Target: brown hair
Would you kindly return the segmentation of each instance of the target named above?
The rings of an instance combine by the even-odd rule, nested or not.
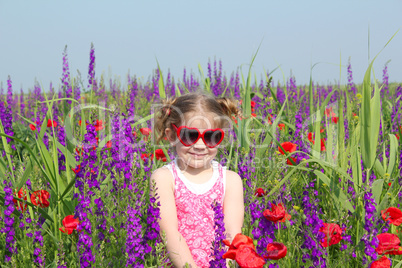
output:
[[[195,92],[182,95],[179,97],[170,98],[162,101],[162,106],[156,111],[155,120],[155,126],[157,137],[156,144],[165,137],[165,128],[171,128],[171,124],[181,125],[182,123],[183,115],[190,112],[210,112],[215,114],[221,118],[219,124],[221,128],[229,127],[227,120],[222,120],[222,117],[227,117],[231,120],[235,119],[231,116],[237,117],[241,117],[241,112],[236,103],[233,99],[222,97],[218,98],[204,93],[199,93]]]

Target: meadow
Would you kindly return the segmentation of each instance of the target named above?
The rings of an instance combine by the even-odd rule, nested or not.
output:
[[[238,101],[243,116],[232,119],[232,126],[219,149],[216,160],[241,176],[244,185],[245,217],[242,233],[252,240],[242,246],[233,244],[225,248],[223,240],[222,217],[216,212],[216,240],[211,267],[224,267],[222,256],[230,256],[241,267],[401,267],[402,195],[401,104],[402,84],[389,82],[386,63],[380,81],[372,76],[372,63],[368,67],[363,81],[354,82],[351,61],[342,71],[348,78],[348,84],[317,85],[312,77],[309,85],[298,85],[294,76],[273,82],[269,72],[256,75],[252,69],[225,75],[220,61],[209,62],[205,73],[200,66],[199,75],[184,72],[181,80],[162,73],[158,67],[146,81],[128,74],[125,81],[95,76],[95,50],[91,45],[88,77],[71,77],[66,47],[63,54],[61,84],[46,86],[36,82],[32,88],[17,92],[9,76],[5,90],[1,85],[0,104],[1,125],[0,192],[0,267],[167,267],[167,252],[158,227],[159,209],[158,197],[151,194],[150,176],[153,171],[171,161],[175,157],[166,142],[156,143],[154,117],[161,99],[201,90],[217,96],[228,96]]]

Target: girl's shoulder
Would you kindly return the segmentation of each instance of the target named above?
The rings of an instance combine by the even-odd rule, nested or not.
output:
[[[173,191],[173,184],[174,186],[173,180],[173,176],[170,170],[165,166],[163,166],[153,171],[150,178],[151,184],[155,183],[156,187],[160,189],[172,189]]]
[[[228,169],[226,169],[226,180],[228,184],[229,182],[229,184],[233,182],[241,182],[241,178],[238,173],[235,172]]]

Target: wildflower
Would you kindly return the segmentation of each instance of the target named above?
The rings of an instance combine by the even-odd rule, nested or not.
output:
[[[286,152],[291,153],[297,150],[297,145],[290,142],[285,142],[281,144],[282,147]],[[296,162],[297,159],[292,157],[290,157],[287,159],[287,164],[289,165],[293,165],[293,164],[291,160],[289,158],[290,158],[294,161],[293,162]],[[279,152],[283,155],[285,154],[279,146],[278,148]]]
[[[113,142],[109,141],[106,143],[106,146],[109,150],[112,146],[112,143]]]
[[[72,170],[76,175],[80,170],[80,166],[81,168],[80,164],[76,166],[78,167],[74,168],[76,169],[72,168]]]
[[[296,151],[297,147],[297,145],[290,142],[285,142],[281,144],[282,147],[286,152],[291,153],[295,151]],[[280,146],[278,149],[280,153],[284,155],[285,154],[282,150]]]
[[[265,261],[261,256],[257,254],[255,250],[250,247],[246,245],[240,245],[237,251],[235,259],[238,264],[241,268],[261,268],[265,265]]]
[[[251,117],[256,117],[257,115],[255,113],[251,113]]]
[[[250,105],[251,103],[251,108],[253,108],[254,109],[256,105],[256,102],[255,101],[251,101]]]
[[[142,153],[141,156],[141,158],[145,163],[146,159],[150,159],[152,162],[153,158],[153,154]]]
[[[284,130],[285,126],[285,124],[283,123],[279,123],[278,126],[280,130]]]
[[[140,128],[140,130],[141,134],[145,136],[149,136],[151,132],[151,129],[147,128]]]
[[[272,125],[272,116],[270,115],[267,116],[268,124],[271,125]]]
[[[50,204],[48,200],[50,196],[49,192],[48,192],[45,190],[37,190],[39,191],[35,191],[32,195],[31,193],[31,201],[33,205],[43,208],[49,207]]]
[[[381,215],[382,217],[385,221],[389,221],[389,223],[394,225],[397,226],[401,225],[402,221],[402,211],[399,209],[395,207],[391,207],[389,208],[381,211]]]
[[[17,210],[21,210],[22,213],[26,210],[27,206],[26,202],[18,201],[17,200],[13,198],[13,201]],[[19,198],[24,200],[28,200],[27,199],[26,191],[22,188],[18,191],[17,196]]]
[[[273,203],[271,203],[271,210],[267,209],[264,211],[263,215],[266,219],[275,223],[280,222],[284,222],[291,219],[291,215],[287,214],[285,209],[282,204],[283,203],[278,203],[280,204],[276,205]]]
[[[254,243],[253,245],[253,240],[249,237],[240,233],[236,234],[231,244],[228,240],[223,240],[224,244],[229,247],[228,251],[224,254],[223,254],[222,258],[227,259],[231,259],[236,260],[240,267],[245,268],[251,267],[256,268],[262,268],[265,263],[264,259],[256,253]]]
[[[222,257],[225,253],[225,248],[223,244],[223,240],[226,238],[224,222],[224,216],[221,204],[219,202],[215,202],[210,206],[213,208],[214,212],[214,221],[215,237],[213,245],[213,252],[211,252],[211,254],[213,258],[209,263],[211,268],[214,267],[224,267],[226,266],[225,261]]]
[[[258,197],[261,197],[266,194],[265,190],[261,188],[257,188],[255,191],[254,195]]]
[[[384,233],[377,235],[378,241],[379,239],[379,243],[375,251],[379,254],[401,255],[402,255],[402,248],[400,244],[400,240],[398,236],[394,234],[388,233]]]
[[[287,252],[287,247],[282,243],[277,242],[273,242],[268,244],[266,249],[267,249],[268,254],[266,255],[264,255],[264,257],[272,260],[278,260],[286,256]]]
[[[324,112],[327,117],[331,117],[329,116],[332,115],[333,111],[332,112],[332,107],[328,108],[326,108]]]
[[[323,227],[320,228],[319,231],[325,234],[325,238],[321,241],[321,245],[324,247],[328,247],[332,245],[337,244],[342,240],[342,235],[341,237],[342,231],[342,230],[338,224],[330,223],[323,223]]]
[[[73,217],[75,216],[72,215],[67,215],[62,221],[63,227],[59,228],[60,231],[64,233],[67,233],[68,235],[72,234],[73,230],[77,230],[77,228],[79,224],[79,220]]]
[[[339,118],[334,116],[332,118],[332,122],[336,124],[337,124]]]
[[[94,123],[95,131],[98,131],[104,129],[104,122],[103,124],[102,120],[96,120],[96,121],[95,125]]]
[[[167,160],[167,159],[162,149],[156,149],[155,151],[155,155],[157,160],[162,160],[164,162],[168,161]]]
[[[5,208],[4,213],[4,217],[2,220],[4,223],[4,228],[0,228],[0,233],[5,234],[5,248],[6,250],[4,251],[4,246],[2,252],[6,252],[5,253],[5,262],[10,262],[12,255],[18,253],[17,248],[15,244],[16,238],[15,240],[14,218],[12,214],[14,210],[13,199],[12,183],[5,180],[3,181],[4,189],[4,206]]]
[[[383,256],[379,259],[375,261],[371,264],[370,268],[390,268],[391,266],[391,262],[385,255]]]
[[[78,126],[81,126],[82,122],[80,119],[78,124],[80,125]],[[86,125],[88,125],[87,121],[86,123],[85,121]]]
[[[37,130],[36,129],[36,126],[32,124],[29,124],[30,129],[33,131]]]
[[[51,126],[56,127],[57,127],[57,122],[53,120],[53,122],[50,118],[49,120],[48,118],[47,127],[53,127]]]

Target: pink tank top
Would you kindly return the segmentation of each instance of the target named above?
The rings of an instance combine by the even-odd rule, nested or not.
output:
[[[211,247],[215,236],[214,223],[214,212],[211,206],[214,200],[219,201],[223,208],[224,186],[222,166],[218,163],[219,176],[212,188],[202,194],[196,194],[189,190],[187,187],[179,177],[177,171],[174,161],[171,162],[172,171],[174,178],[174,192],[177,212],[178,224],[178,230],[185,239],[194,260],[198,267],[202,268],[209,267],[210,256],[212,252]]]

